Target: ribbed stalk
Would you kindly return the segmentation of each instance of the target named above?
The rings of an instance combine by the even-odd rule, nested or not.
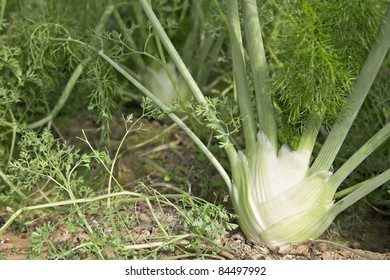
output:
[[[352,188],[356,189],[356,190],[334,204],[329,212],[329,215],[336,216],[350,206],[376,189],[385,183],[390,180],[390,168],[384,172],[372,178],[351,187]]]
[[[226,3],[230,38],[232,51],[233,69],[236,88],[243,128],[247,152],[248,156],[252,154],[253,149],[256,139],[256,129],[250,93],[249,92],[248,80],[244,57],[244,46],[243,48],[238,8],[237,0],[227,0]]]
[[[243,19],[246,35],[247,45],[253,78],[258,114],[258,130],[263,131],[276,150],[277,147],[277,142],[276,123],[274,111],[270,81],[268,69],[262,37],[261,29],[257,7],[256,0],[241,0],[243,11]]]
[[[300,140],[298,147],[298,150],[306,150],[310,152],[311,155],[318,135],[318,132],[322,124],[322,119],[318,116],[314,114],[310,116],[305,124],[303,131],[301,135]]]
[[[337,188],[351,172],[377,148],[383,143],[390,137],[390,123],[388,123],[370,139],[343,164],[332,177],[329,183],[333,185],[334,190],[335,192]]]

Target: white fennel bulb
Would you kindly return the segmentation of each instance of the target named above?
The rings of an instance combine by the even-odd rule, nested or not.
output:
[[[262,242],[272,248],[282,248],[287,244],[297,243],[316,238],[329,226],[333,219],[327,214],[333,203],[333,193],[327,182],[332,173],[327,171],[318,172],[312,175],[307,175],[310,161],[310,152],[306,150],[292,151],[288,146],[282,146],[278,154],[263,133],[259,133],[253,154],[247,157],[243,152],[238,152],[233,169],[233,180],[232,197],[234,205],[239,217],[240,226],[247,237],[254,242]]]
[[[166,70],[163,66],[156,70],[152,68],[148,67],[147,72],[144,76],[144,82],[147,88],[161,101],[166,105],[170,105],[173,101],[177,99],[183,100],[190,97],[190,91],[184,79],[178,73],[174,64],[170,62],[167,65],[167,69],[171,76],[171,80]]]

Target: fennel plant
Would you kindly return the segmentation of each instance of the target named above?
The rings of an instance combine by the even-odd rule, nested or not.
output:
[[[386,124],[339,168],[333,173],[332,165],[361,106],[368,93],[390,45],[390,7],[386,12],[385,19],[352,87],[352,93],[347,97],[343,105],[332,99],[344,97],[335,95],[332,90],[340,91],[340,87],[348,88],[348,81],[343,85],[337,82],[331,84],[332,88],[320,87],[312,90],[312,94],[300,107],[289,111],[290,118],[295,118],[307,111],[298,144],[293,149],[286,144],[280,145],[278,141],[277,117],[275,111],[269,67],[262,38],[262,28],[260,24],[257,4],[255,0],[241,0],[242,19],[246,35],[242,36],[240,20],[239,6],[236,0],[227,0],[226,4],[234,74],[235,90],[239,106],[245,143],[245,150],[237,150],[232,143],[229,135],[218,121],[217,117],[176,50],[160,23],[147,0],[139,0],[142,7],[163,45],[190,88],[195,99],[206,108],[208,119],[214,122],[218,137],[226,151],[231,165],[231,177],[195,134],[162,102],[132,76],[113,60],[100,50],[99,54],[147,96],[187,133],[204,152],[221,174],[227,184],[242,230],[250,241],[266,243],[270,248],[285,248],[289,245],[317,238],[327,229],[338,214],[354,203],[386,182],[390,179],[390,169],[349,188],[350,192],[341,199],[335,201],[335,195],[339,186],[360,163],[390,137],[390,123]],[[312,155],[318,133],[330,110],[338,112],[331,129],[317,156],[313,160]],[[311,1],[300,1],[302,10],[315,18],[318,11]],[[298,99],[310,93],[309,90],[297,96],[279,96],[281,103],[288,102],[287,98]],[[340,66],[330,58],[323,63],[330,63],[328,73]],[[253,78],[254,100],[250,90],[248,67]],[[342,79],[334,74],[326,83]],[[257,109],[257,116],[252,106],[253,100]],[[339,111],[332,108],[332,104],[341,108]],[[314,81],[313,88],[322,83]],[[246,48],[244,48],[243,36],[246,40]],[[310,31],[320,33],[321,29]],[[313,73],[317,69],[310,69]],[[289,84],[284,86],[288,90]]]
[[[138,0],[150,23],[156,36],[157,50],[166,73],[162,73],[169,86],[164,88],[179,90],[184,87],[166,60],[172,61],[199,105],[195,110],[206,119],[226,153],[230,162],[231,174],[223,168],[220,162],[200,139],[172,110],[167,101],[162,98],[158,87],[147,86],[143,80],[116,60],[116,49],[109,53],[107,48],[97,49],[83,42],[84,38],[74,39],[72,33],[56,31],[48,35],[50,43],[57,42],[68,51],[74,42],[92,49],[152,101],[184,130],[217,169],[227,186],[242,230],[250,241],[266,243],[270,248],[283,248],[288,245],[319,237],[329,226],[339,213],[386,182],[390,180],[390,169],[364,181],[351,186],[341,198],[337,190],[356,167],[390,137],[390,123],[386,124],[342,165],[334,173],[332,166],[349,130],[367,95],[390,45],[390,8],[386,12],[382,27],[378,30],[379,23],[367,25],[367,33],[378,33],[375,41],[359,35],[360,30],[352,24],[342,32],[348,36],[362,37],[362,42],[354,42],[354,45],[370,43],[367,47],[368,52],[355,53],[341,41],[332,42],[340,52],[329,49],[327,43],[332,39],[329,34],[334,26],[348,26],[321,14],[325,9],[329,15],[340,10],[337,1],[284,1],[280,8],[274,1],[268,1],[260,6],[253,0],[226,0],[227,25],[229,33],[234,81],[234,92],[238,103],[245,147],[237,147],[211,102],[201,90],[205,82],[207,69],[198,66],[195,79],[186,64],[191,60],[189,55],[181,57],[154,12],[148,0]],[[111,99],[105,96],[112,86],[109,82],[112,72],[87,58],[83,60],[70,61],[68,65],[79,64],[64,93],[71,90],[84,68],[89,68],[88,74],[110,72],[109,78],[101,80],[90,107],[98,107],[104,104],[111,106],[110,102],[98,102],[98,99]],[[275,26],[267,21],[266,27],[272,29],[271,33],[266,33],[260,23],[258,9],[275,10]],[[314,150],[321,126],[332,127],[318,154]],[[61,108],[55,106],[48,118],[32,123],[30,127],[35,128],[52,119]],[[146,67],[139,53],[134,52],[132,57],[141,70]],[[349,12],[357,2],[368,4],[375,1],[357,1],[352,0],[345,4]],[[279,46],[278,51],[264,47],[267,40],[270,46]],[[302,63],[292,63],[291,48],[296,48],[293,59]],[[341,55],[352,59],[340,63]],[[191,41],[186,41],[185,48],[191,48]],[[125,41],[132,49],[130,36]],[[328,26],[320,24],[327,21],[333,23]],[[163,57],[166,50],[171,60]],[[360,57],[367,55],[365,62],[360,61]],[[219,42],[214,49],[219,50],[222,43]],[[293,7],[296,15],[288,14]],[[31,40],[32,47],[40,48]],[[120,14],[111,11],[117,19]],[[95,33],[100,33],[100,24]],[[98,108],[104,113],[107,108]],[[121,26],[126,24],[118,19]],[[39,25],[34,30],[41,30]],[[101,22],[108,18],[103,16]]]

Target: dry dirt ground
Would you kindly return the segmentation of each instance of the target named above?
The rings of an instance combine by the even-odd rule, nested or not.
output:
[[[294,246],[287,252],[279,252],[273,251],[261,244],[256,244],[246,241],[244,237],[240,231],[234,231],[218,240],[213,244],[200,244],[200,246],[212,248],[214,246],[220,248],[212,253],[208,254],[206,249],[200,258],[204,259],[248,260],[258,259],[259,260],[371,260],[390,260],[390,253],[380,253],[354,248],[357,244],[347,245],[341,245],[346,242],[337,242],[324,239],[309,241],[303,244]],[[28,234],[18,234],[16,235],[11,232],[7,232],[0,236],[0,254],[3,259],[14,260],[20,260],[27,259],[29,254],[30,239]],[[55,244],[59,244],[62,242],[72,242],[76,248],[79,243],[88,238],[85,232],[70,233],[65,227],[59,228],[50,239]],[[132,234],[141,240],[142,235],[149,238],[159,230],[155,227],[153,229],[153,223],[151,218],[144,214],[140,214],[141,223],[132,229]],[[192,259],[196,258],[196,254],[182,254],[180,247],[186,247],[191,241],[191,239],[184,239],[176,243],[176,249],[171,251],[162,251],[157,256],[158,259]],[[135,251],[142,250],[159,246],[161,242],[155,242],[132,244],[122,244],[126,249]],[[110,256],[109,248],[107,249],[106,256]],[[327,238],[330,236],[325,236],[322,238]]]

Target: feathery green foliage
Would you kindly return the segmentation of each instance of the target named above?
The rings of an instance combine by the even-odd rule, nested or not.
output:
[[[345,99],[351,92],[356,77],[381,25],[384,11],[388,1],[358,1],[354,0],[342,1],[285,1],[287,5],[278,5],[280,23],[277,25],[276,36],[271,39],[271,43],[267,46],[277,60],[273,75],[273,87],[281,112],[282,126],[287,128],[282,131],[282,142],[293,145],[297,145],[288,139],[298,139],[295,137],[311,115],[317,115],[327,127],[330,127],[345,104]],[[290,129],[296,125],[295,131]]]

